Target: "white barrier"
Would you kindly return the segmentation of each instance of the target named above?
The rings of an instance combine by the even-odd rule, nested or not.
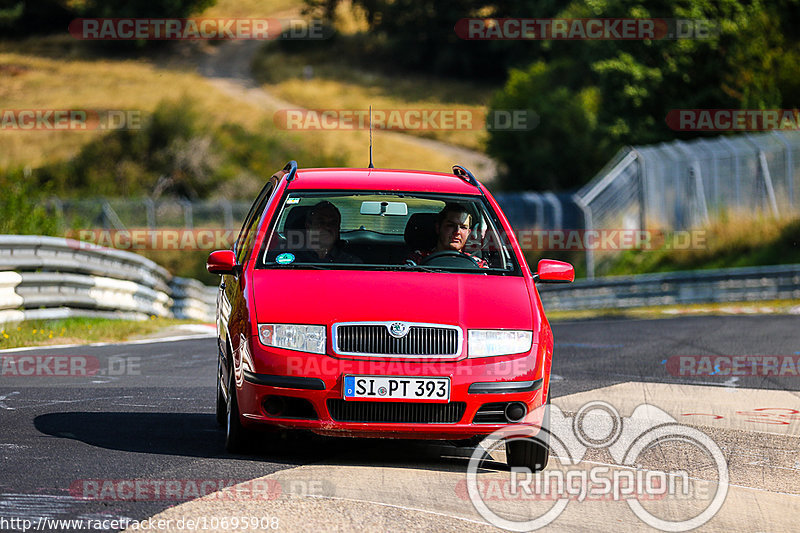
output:
[[[37,236],[0,235],[0,322],[71,316],[94,316],[144,319],[150,316],[186,318],[207,321],[214,321],[214,301],[212,288],[207,288],[198,281],[172,277],[167,270],[148,259],[133,253],[110,249],[69,239]]]
[[[600,309],[724,302],[738,302],[800,299],[800,265],[776,265],[776,266],[736,268],[647,274],[632,276],[619,276],[577,281],[568,285],[553,285],[539,284],[538,288],[545,310],[571,310]]]

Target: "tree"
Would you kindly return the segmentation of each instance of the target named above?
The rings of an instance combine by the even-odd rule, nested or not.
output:
[[[797,0],[785,0],[767,8],[758,1],[746,2],[736,0],[679,2],[665,1],[644,3],[628,0],[613,0],[603,4],[576,0],[559,16],[563,18],[657,18],[712,21],[715,30],[707,38],[624,41],[559,41],[530,43],[540,56],[529,68],[513,71],[504,87],[492,100],[491,109],[533,108],[540,116],[540,126],[532,131],[519,133],[491,131],[487,150],[510,169],[503,182],[508,188],[569,189],[587,182],[619,148],[627,144],[646,144],[699,135],[695,132],[677,132],[668,128],[665,119],[670,110],[704,108],[765,109],[797,106],[800,95],[800,71],[796,68],[800,47],[795,25],[800,18]],[[526,175],[517,175],[518,169],[525,169]]]
[[[168,17],[181,18],[193,15],[214,4],[217,0],[0,0],[0,28],[4,29],[5,34],[15,37],[23,37],[36,34],[46,34],[54,32],[65,32],[70,21],[76,18],[104,17],[109,18],[126,18],[145,17],[149,18]]]
[[[560,189],[574,187],[581,184],[585,176],[598,168],[613,152],[608,142],[600,138],[598,125],[599,89],[587,86],[577,91],[558,83],[566,76],[563,71],[572,67],[570,62],[548,64],[540,60],[524,70],[512,70],[505,88],[494,95],[491,104],[492,111],[533,109],[539,117],[534,129],[522,131],[508,130],[491,130],[487,151],[509,167],[502,185],[515,189]]]
[[[368,60],[378,63],[387,63],[396,68],[476,80],[504,79],[510,66],[524,66],[530,56],[528,43],[517,41],[490,41],[464,40],[456,34],[455,27],[459,20],[468,18],[539,17],[553,16],[567,3],[563,0],[499,0],[491,3],[475,0],[457,0],[445,2],[438,0],[352,0],[353,4],[364,10],[369,26],[368,34],[355,36],[371,54]],[[341,0],[305,0],[309,12],[330,19]]]

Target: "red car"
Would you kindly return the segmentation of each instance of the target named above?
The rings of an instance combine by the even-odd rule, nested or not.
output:
[[[304,429],[330,436],[435,439],[473,443],[507,425],[525,425],[533,436],[546,419],[553,345],[552,333],[534,283],[573,281],[574,269],[567,263],[542,259],[535,274],[530,271],[507,219],[490,193],[464,168],[455,166],[452,173],[373,169],[301,169],[293,161],[269,179],[250,210],[233,249],[211,252],[206,269],[222,276],[217,305],[219,354],[216,417],[226,428],[226,448],[238,452],[253,444],[253,429]],[[539,470],[547,464],[548,440],[530,439],[507,442],[508,464]]]

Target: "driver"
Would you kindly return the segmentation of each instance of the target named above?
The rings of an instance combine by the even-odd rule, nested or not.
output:
[[[426,257],[436,252],[449,251],[457,252],[472,258],[480,268],[489,268],[488,262],[464,251],[465,247],[473,225],[472,216],[464,205],[456,203],[447,203],[438,215],[435,227],[437,238],[436,245],[433,249],[422,251],[416,250],[408,258],[418,264]]]

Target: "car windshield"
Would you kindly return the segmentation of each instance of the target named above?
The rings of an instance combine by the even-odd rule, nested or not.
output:
[[[412,270],[485,274],[519,275],[519,270],[506,234],[486,201],[482,197],[426,194],[422,193],[334,192],[295,191],[286,196],[259,256],[259,268],[341,268],[371,270]]]

